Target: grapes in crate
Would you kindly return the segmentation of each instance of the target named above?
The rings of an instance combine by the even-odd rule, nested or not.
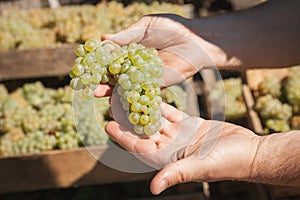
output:
[[[75,90],[81,90],[83,96],[87,99],[92,98],[95,90],[99,83],[106,83],[112,86],[116,86],[117,91],[120,96],[120,100],[122,104],[122,108],[126,111],[127,118],[132,125],[135,133],[140,134],[153,135],[160,129],[160,116],[161,118],[160,106],[162,99],[160,96],[161,92],[160,88],[162,83],[162,76],[163,72],[162,65],[162,60],[159,58],[157,50],[153,48],[147,48],[140,44],[132,43],[128,46],[121,47],[111,41],[102,41],[97,38],[91,38],[83,44],[78,45],[75,51],[77,57],[70,73],[71,81],[70,85]]]

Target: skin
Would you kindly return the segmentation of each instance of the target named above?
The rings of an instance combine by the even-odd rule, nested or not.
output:
[[[135,153],[139,159],[150,165],[160,169],[151,182],[151,190],[153,194],[158,194],[167,188],[183,182],[200,181],[237,180],[281,185],[300,186],[300,131],[294,131],[263,136],[258,136],[250,130],[233,124],[203,119],[189,116],[164,103],[162,107],[163,121],[163,127],[155,137],[145,138],[139,138],[130,133],[127,128],[115,122],[109,122],[105,128],[109,136],[129,151]],[[179,82],[191,76],[203,68],[216,67],[222,69],[240,69],[264,67],[282,67],[295,65],[300,63],[300,14],[297,10],[300,6],[300,0],[273,0],[267,3],[245,11],[209,18],[192,20],[173,15],[157,15],[145,16],[125,30],[115,35],[104,35],[102,39],[109,39],[121,45],[126,45],[132,42],[141,43],[145,46],[159,48],[159,54],[164,62],[164,85],[170,85]],[[111,94],[112,90],[108,85],[100,85],[95,91],[95,96],[99,97]],[[118,108],[116,103],[112,94],[112,107]]]

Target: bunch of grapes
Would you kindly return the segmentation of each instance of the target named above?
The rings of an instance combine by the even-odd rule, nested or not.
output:
[[[259,95],[262,96],[267,94],[271,94],[274,98],[280,97],[281,93],[281,85],[279,80],[275,78],[271,77],[267,77],[263,82],[259,83],[258,88]]]
[[[82,106],[78,108],[77,116],[73,116],[72,101],[72,89],[67,86],[56,90],[44,87],[40,81],[34,83],[26,84],[9,94],[4,85],[0,85],[0,92],[3,92],[0,98],[0,156],[7,156],[28,153],[35,153],[55,149],[70,149],[85,145],[89,146],[105,144],[108,139],[106,134],[104,134],[104,125],[108,119],[107,116],[109,105],[108,98],[99,98],[95,99],[95,105],[97,118],[90,114],[93,110],[87,110],[82,99],[76,99],[77,104]],[[74,126],[77,119],[81,123],[76,123],[80,126]],[[78,133],[76,129],[81,130]]]
[[[300,106],[300,76],[299,74],[297,75],[291,75],[286,78],[283,83],[283,93],[286,99],[290,105],[295,106],[295,107]],[[300,70],[300,68],[297,69]]]
[[[241,78],[228,78],[230,79],[221,80],[217,81],[211,91],[211,98],[213,102],[216,102],[224,108],[226,120],[234,120],[245,116],[246,114],[246,108],[242,95],[242,82]]]
[[[263,120],[270,119],[277,119],[288,120],[292,115],[292,109],[290,105],[280,102],[279,100],[274,98],[269,94],[268,95],[262,96],[259,97],[256,102],[255,107],[256,111],[258,111],[261,118],[265,119]]]
[[[266,134],[272,132],[286,132],[291,130],[291,126],[290,128],[289,123],[287,120],[279,119],[267,119],[265,123],[266,129],[264,130]]]
[[[70,85],[75,90],[82,90],[83,97],[92,97],[94,89],[101,83],[107,83],[112,86],[117,84],[117,89],[123,109],[127,112],[127,116],[129,121],[133,126],[134,133],[141,134],[152,135],[158,131],[160,127],[159,121],[161,116],[160,107],[162,100],[160,96],[161,92],[160,87],[162,83],[161,77],[163,72],[162,66],[162,60],[159,58],[157,50],[153,48],[146,48],[140,44],[133,43],[128,46],[121,47],[110,41],[102,41],[97,38],[92,38],[86,41],[84,45],[79,45],[75,50],[77,57],[70,73],[72,79]]]
[[[122,3],[115,1],[104,1],[94,6],[90,5],[64,6],[54,9],[45,8],[33,9],[27,11],[14,9],[6,11],[0,14],[0,51],[18,49],[53,47],[58,47],[63,43],[76,43],[83,42],[90,38],[106,33],[112,33],[120,31],[134,22],[144,15],[158,13],[172,13],[184,16],[186,12],[181,5],[166,3],[162,3],[154,2],[150,5],[141,2],[132,4],[125,7]]]

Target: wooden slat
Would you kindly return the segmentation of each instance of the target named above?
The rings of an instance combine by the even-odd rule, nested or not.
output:
[[[0,3],[0,14],[5,12],[6,10],[19,8],[20,9],[24,9],[24,10],[28,9],[37,8],[41,8],[43,5],[43,0],[5,0],[1,0]]]
[[[58,48],[42,49],[20,50],[5,52],[0,52],[0,80],[10,79],[25,78],[47,77],[54,76],[59,76],[68,74],[72,65],[73,65],[75,57],[74,48],[75,50],[75,45],[64,45]]]
[[[256,133],[262,135],[263,133],[263,129],[261,121],[256,111],[253,109],[254,105],[254,100],[250,89],[248,86],[248,85],[243,84],[242,88],[242,92],[245,104],[246,104],[247,113],[249,121],[250,128]]]
[[[38,154],[9,157],[4,157],[0,158],[0,193],[16,192],[38,190],[42,189],[59,188],[88,185],[93,184],[101,184],[125,182],[144,180],[149,180],[154,174],[154,172],[142,173],[129,173],[118,171],[117,169],[113,169],[105,165],[94,158],[95,154],[98,157],[106,156],[111,147],[105,145],[104,146],[84,148],[80,148],[66,151],[60,150],[51,151]],[[140,165],[145,165],[132,156],[131,162],[140,162]],[[121,159],[119,155],[115,155],[110,159]],[[124,164],[128,164],[125,161]]]

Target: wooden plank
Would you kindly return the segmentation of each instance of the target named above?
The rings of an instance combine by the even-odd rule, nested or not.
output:
[[[259,69],[247,70],[245,76],[247,84],[248,85],[243,85],[243,96],[246,104],[247,110],[247,116],[248,114],[250,128],[256,133],[260,135],[264,134],[262,123],[257,112],[254,109],[255,102],[255,98],[257,98],[257,92],[258,86],[262,81],[268,77],[277,77],[275,78],[281,80],[286,77],[288,73],[288,69],[286,68],[277,68],[275,69]]]
[[[248,86],[248,85],[243,84],[242,88],[242,92],[247,111],[248,118],[248,122],[251,129],[256,133],[260,135],[264,134],[263,133],[263,129],[261,121],[257,113],[254,109],[254,100],[250,89]]]
[[[1,0],[0,3],[0,14],[6,11],[6,10],[13,9],[17,8],[26,10],[27,9],[38,8],[42,7],[43,3],[43,0],[5,0]]]
[[[144,173],[129,173],[118,171],[107,166],[95,159],[90,152],[100,157],[106,155],[109,150],[109,146],[107,145],[97,147],[81,148],[66,151],[60,150],[51,151],[38,154],[26,155],[10,157],[4,157],[0,158],[0,193],[16,192],[37,190],[42,189],[59,188],[97,184],[102,184],[143,180],[149,180],[154,174],[154,172]],[[132,159],[136,159],[136,162],[140,162],[136,158],[132,157]],[[116,155],[113,159],[119,159]]]
[[[259,69],[247,70],[246,73],[246,80],[251,90],[257,90],[257,88],[258,84],[262,82],[265,78],[270,77],[276,77],[276,79],[281,80],[287,75],[288,71],[288,69],[286,68],[277,68],[275,69]]]
[[[62,45],[61,47],[55,48],[41,49],[19,50],[4,52],[0,52],[0,80],[12,79],[25,78],[48,77],[53,76],[59,76],[68,74],[76,56],[74,52],[75,45]]]

